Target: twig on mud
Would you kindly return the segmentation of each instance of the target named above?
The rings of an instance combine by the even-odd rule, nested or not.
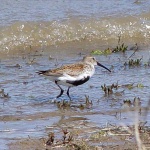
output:
[[[136,43],[134,48],[132,48],[130,49],[133,50],[134,49],[134,52],[130,55],[128,59],[132,57],[134,55],[138,49],[138,47],[137,43]]]
[[[46,145],[52,145],[54,141],[54,133],[52,132],[48,135],[49,137],[49,138],[46,143]]]

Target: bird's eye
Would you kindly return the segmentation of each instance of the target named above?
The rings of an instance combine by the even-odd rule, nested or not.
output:
[[[92,59],[95,60],[95,58]]]

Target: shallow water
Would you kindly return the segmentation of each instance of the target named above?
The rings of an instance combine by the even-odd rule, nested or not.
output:
[[[115,53],[107,56],[101,55],[96,56],[97,60],[109,68],[113,66],[112,73],[110,73],[96,66],[96,72],[89,82],[78,87],[71,88],[70,93],[73,100],[71,104],[75,106],[65,111],[58,108],[56,104],[53,102],[60,91],[56,85],[43,77],[39,76],[35,71],[51,68],[58,67],[64,64],[73,63],[82,59],[83,55],[78,55],[78,47],[74,47],[75,51],[68,52],[67,56],[62,55],[58,48],[55,49],[54,53],[44,52],[45,53],[37,52],[35,56],[31,53],[24,58],[25,55],[1,60],[1,72],[0,85],[4,92],[9,94],[9,98],[5,98],[1,96],[0,106],[1,118],[0,126],[1,136],[1,141],[4,147],[10,142],[18,138],[27,138],[28,136],[35,137],[41,137],[48,134],[48,130],[44,130],[48,127],[55,131],[55,124],[63,124],[63,118],[77,117],[82,116],[90,122],[94,123],[99,127],[105,126],[107,123],[116,124],[123,124],[130,125],[134,124],[133,118],[135,115],[132,111],[130,112],[120,114],[120,109],[122,109],[123,101],[129,99],[133,102],[134,97],[140,97],[141,99],[142,107],[146,107],[150,97],[149,90],[150,82],[148,82],[150,78],[150,73],[149,66],[144,67],[144,63],[148,62],[150,54],[147,48],[137,51],[132,58],[139,58],[143,57],[141,66],[137,67],[125,67],[124,64],[128,59],[128,58],[134,51],[129,49],[125,54],[121,53]],[[108,96],[105,95],[101,88],[101,85],[110,85],[117,82],[121,86],[118,90],[114,90],[114,93]],[[89,100],[92,100],[92,104],[81,111],[77,106],[81,104],[85,105],[85,95],[89,96]],[[133,82],[135,86],[142,83],[143,87],[134,87],[132,90],[122,85],[132,84]],[[70,101],[65,93],[58,101],[65,99],[66,101]],[[140,120],[143,121],[145,117],[143,109]],[[147,115],[147,125],[150,125],[149,112]],[[35,58],[33,63],[29,62]],[[85,54],[85,51],[81,52]]]
[[[150,98],[149,90],[150,86],[150,66],[143,65],[150,63],[150,11],[149,9],[150,1],[130,1],[125,0],[119,1],[96,1],[67,1],[69,0],[49,2],[51,1],[33,0],[26,2],[9,0],[1,2],[0,17],[0,70],[0,90],[4,88],[4,93],[9,95],[5,97],[0,93],[0,131],[1,135],[0,139],[1,149],[8,149],[7,144],[14,141],[30,137],[40,138],[46,136],[51,131],[60,132],[59,126],[63,127],[67,121],[70,126],[77,126],[79,120],[82,121],[86,120],[87,122],[92,123],[97,127],[105,126],[109,123],[118,125],[122,124],[127,125],[131,125],[135,123],[134,119],[136,114],[132,111],[127,110],[123,113],[123,101],[129,98],[132,102],[136,96],[141,99],[142,112],[139,121],[147,121],[147,125],[150,125],[150,113],[145,115],[144,107],[146,107]],[[58,107],[55,101],[69,100],[65,93],[60,99],[54,99],[60,92],[57,86],[53,83],[38,75],[35,71],[58,67],[64,64],[73,63],[82,59],[83,56],[90,54],[92,50],[102,50],[115,47],[118,43],[118,35],[122,36],[120,41],[128,45],[128,50],[124,53],[113,53],[110,55],[95,55],[96,59],[113,71],[110,73],[96,66],[96,73],[87,83],[78,87],[71,88],[70,93],[73,100],[71,103],[71,108],[62,109]],[[131,47],[138,43],[138,49],[131,58],[136,59],[142,58],[141,65],[132,67],[124,66],[124,64],[134,52]],[[105,95],[101,88],[101,85],[111,85],[118,82],[119,87],[118,90],[113,90],[113,94]],[[85,94],[93,104],[86,105],[85,102],[86,101]],[[132,84],[135,86],[131,88],[126,85]],[[85,107],[84,109],[79,107],[82,103]]]

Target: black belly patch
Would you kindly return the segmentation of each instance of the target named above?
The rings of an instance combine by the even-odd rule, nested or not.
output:
[[[67,80],[66,83],[73,84],[71,85],[77,86],[82,84],[88,81],[90,78],[88,75],[87,77],[82,79],[82,80],[71,81]]]

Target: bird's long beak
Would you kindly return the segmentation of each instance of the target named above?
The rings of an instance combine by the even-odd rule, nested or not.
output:
[[[110,72],[112,71],[110,70],[109,69],[98,62],[97,61],[97,65],[102,67],[109,71]]]

